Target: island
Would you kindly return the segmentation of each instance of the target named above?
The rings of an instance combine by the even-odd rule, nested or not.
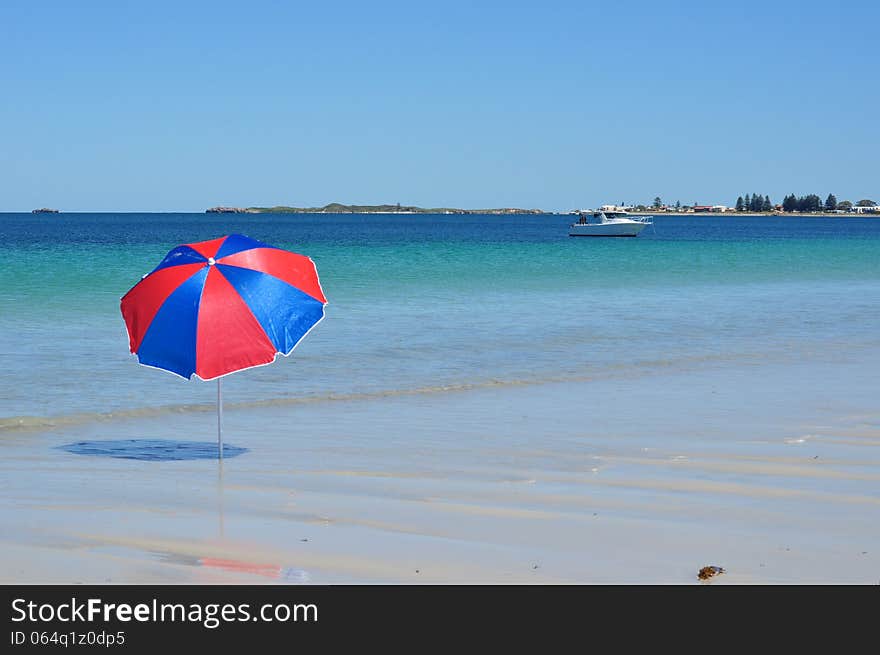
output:
[[[240,208],[228,207],[214,207],[205,211],[209,213],[325,213],[338,214],[342,213],[373,214],[493,214],[497,215],[520,214],[543,214],[550,213],[540,209],[506,208],[478,209],[442,208],[425,208],[414,206],[405,206],[400,204],[364,205],[349,205],[338,203],[331,203],[321,207],[297,207],[285,206]]]
[[[41,208],[37,209],[33,209],[31,213],[36,214],[56,214],[61,212],[57,209],[45,208]]]

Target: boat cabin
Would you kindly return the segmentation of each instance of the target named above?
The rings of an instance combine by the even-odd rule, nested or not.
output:
[[[579,218],[577,224],[583,225],[594,224],[600,224],[606,222],[608,217],[605,212],[595,211],[590,213],[582,212],[579,214]]]

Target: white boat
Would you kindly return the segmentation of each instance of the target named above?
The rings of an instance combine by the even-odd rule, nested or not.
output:
[[[590,212],[579,212],[579,220],[570,226],[569,236],[623,237],[635,237],[646,227],[653,224],[651,220],[654,216],[633,216],[622,210],[602,210]]]

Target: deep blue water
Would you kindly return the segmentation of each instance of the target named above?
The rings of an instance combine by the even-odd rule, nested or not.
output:
[[[210,239],[224,233],[239,232],[267,241],[360,245],[364,244],[426,242],[517,243],[543,243],[559,241],[566,233],[565,229],[574,217],[567,215],[519,215],[503,216],[327,214],[193,214],[118,213],[41,215],[0,213],[0,235],[8,248],[54,248],[61,242],[71,244],[120,246],[163,245]],[[655,216],[656,230],[648,229],[639,239],[667,241],[734,241],[775,239],[880,238],[880,218],[822,217],[753,217],[665,215]]]

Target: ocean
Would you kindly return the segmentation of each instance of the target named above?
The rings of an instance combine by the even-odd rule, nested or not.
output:
[[[0,219],[0,526],[2,582],[315,583],[543,582],[695,583],[699,568],[715,564],[726,570],[716,583],[877,583],[880,494],[880,220],[867,218],[771,218],[662,216],[636,239],[575,239],[567,237],[568,216],[125,214],[2,215]],[[216,461],[215,384],[140,366],[129,351],[119,298],[177,244],[215,238],[235,231],[310,256],[316,263],[328,302],[326,317],[288,358],[223,379],[225,461]]]
[[[224,394],[229,404],[335,398],[647,375],[654,371],[793,361],[806,355],[832,359],[841,356],[875,362],[880,343],[880,220],[865,218],[762,218],[658,216],[654,226],[635,239],[571,239],[567,235],[568,216],[121,214],[0,214],[0,242],[4,243],[0,287],[0,428],[39,423],[42,419],[180,408],[213,402],[214,385],[139,366],[128,350],[126,334],[118,299],[174,246],[236,232],[310,256],[316,263],[329,302],[325,319],[287,360],[227,377]]]

